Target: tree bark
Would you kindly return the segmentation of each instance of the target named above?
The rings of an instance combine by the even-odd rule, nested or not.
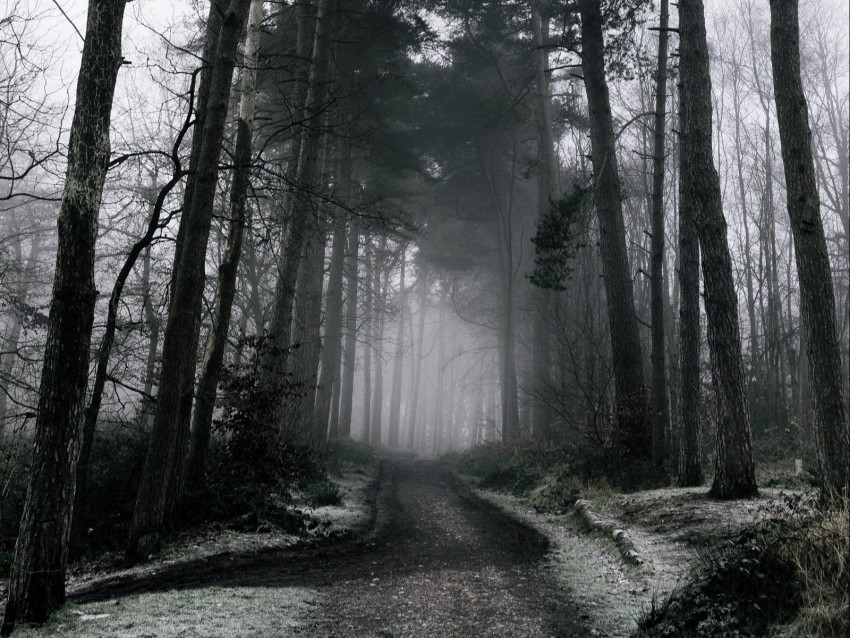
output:
[[[419,287],[418,350],[416,355],[415,368],[412,380],[413,386],[409,414],[410,414],[406,448],[413,449],[415,445],[420,391],[422,380],[422,366],[424,359],[424,348],[425,320],[427,312],[427,304],[429,288],[429,274],[427,264],[423,259],[421,266],[418,283]]]
[[[37,413],[30,476],[10,576],[8,600],[1,632],[8,636],[19,622],[41,623],[64,603],[66,559],[75,490],[76,458],[87,383],[90,343],[97,292],[94,279],[94,266],[98,216],[110,153],[110,116],[116,81],[121,64],[121,37],[125,2],[121,0],[91,0],[88,7],[87,31],[77,85],[75,111],[71,129],[66,176],[58,220],[59,239]]]
[[[194,365],[197,347],[197,318],[200,314],[205,277],[204,267],[218,175],[218,163],[227,115],[233,73],[242,26],[250,4],[250,0],[232,0],[223,17],[212,74],[210,95],[191,208],[183,214],[188,216],[186,237],[183,245],[173,298],[165,330],[156,409],[152,432],[130,529],[127,548],[127,558],[131,563],[159,550],[160,535],[170,516],[168,510],[181,486],[188,422],[184,425],[181,411],[191,399],[194,388]]]
[[[700,427],[701,392],[700,371],[699,241],[692,215],[694,210],[691,185],[680,180],[679,233],[679,264],[680,302],[679,341],[680,373],[679,420],[679,443],[680,447],[677,483],[684,488],[702,485],[704,480],[701,464]],[[680,158],[687,152],[681,148]]]
[[[654,125],[651,233],[650,305],[651,309],[652,417],[652,461],[657,470],[662,472],[667,454],[666,434],[670,426],[670,408],[666,369],[664,310],[664,253],[665,249],[664,200],[665,127],[667,87],[667,49],[669,14],[668,0],[661,0],[657,65]]]
[[[616,419],[615,445],[621,456],[628,459],[644,459],[649,451],[650,436],[646,390],[643,379],[642,351],[634,302],[633,286],[627,256],[620,186],[609,94],[605,76],[601,6],[596,0],[580,0],[582,44],[582,66],[590,116],[592,156],[597,210],[600,226],[601,253],[610,327],[615,385]]]
[[[320,123],[326,104],[329,86],[330,62],[334,16],[330,0],[319,0],[316,22],[315,44],[313,52],[309,83],[303,111],[303,125],[308,127],[301,137],[295,181],[295,190],[289,201],[287,218],[290,222],[275,289],[274,302],[269,330],[269,334],[280,349],[264,363],[270,375],[281,378],[287,370],[288,356],[286,349],[292,344],[291,328],[296,285],[308,232],[308,223],[314,216],[311,192],[315,182],[323,133]]]
[[[260,28],[263,17],[263,0],[251,0],[244,51],[244,63],[241,80],[241,92],[230,201],[229,229],[224,252],[218,271],[217,292],[195,399],[189,456],[186,473],[187,490],[197,493],[205,487],[205,470],[218,382],[223,363],[228,332],[236,290],[236,280],[241,256],[246,214],[251,162],[260,38]]]
[[[293,372],[295,381],[303,384],[302,395],[298,400],[291,425],[297,428],[296,435],[312,443],[317,443],[324,438],[324,430],[320,433],[314,418],[318,370],[322,347],[321,328],[322,306],[322,295],[324,280],[324,265],[326,245],[325,224],[321,222],[314,230],[305,246],[304,262],[300,270],[295,309],[295,334],[293,342],[298,346],[293,355]]]
[[[361,440],[367,444],[371,439],[371,419],[372,351],[375,339],[375,302],[376,294],[373,287],[374,273],[377,261],[375,255],[375,250],[368,235],[365,239],[364,272],[366,284],[364,294],[364,322],[365,346],[363,350],[364,369],[363,392],[363,420]]]
[[[687,204],[699,238],[705,292],[704,297],[708,326],[708,341],[711,354],[712,372],[718,406],[716,471],[710,494],[718,498],[747,498],[758,494],[753,465],[751,435],[738,321],[737,300],[722,208],[719,179],[713,163],[712,142],[711,85],[703,5],[702,0],[679,0],[681,90],[680,95],[681,175],[680,181],[682,208]]]
[[[774,87],[787,192],[787,203],[793,237],[800,288],[802,321],[805,331],[814,408],[815,426],[821,484],[824,491],[846,496],[850,480],[850,432],[845,402],[842,396],[842,374],[837,332],[833,284],[820,212],[820,205],[812,152],[807,106],[800,75],[799,29],[797,0],[771,0],[771,55],[774,79]]]
[[[319,432],[324,435],[326,431],[329,439],[339,438],[339,420],[340,372],[342,336],[343,286],[345,255],[347,249],[345,215],[344,210],[338,210],[333,225],[332,252],[328,280],[328,288],[326,301],[325,322],[319,384],[316,396],[316,423]],[[342,196],[345,203],[349,203],[351,190],[350,156],[342,158],[340,180],[342,187]]]
[[[370,441],[374,444],[380,444],[382,439],[383,391],[383,344],[385,324],[389,274],[390,267],[386,266],[382,269],[378,267],[379,258],[376,254],[373,268],[374,274],[374,315],[372,320],[373,324],[374,338],[372,345],[374,353],[374,369],[371,423],[370,430]],[[385,236],[382,240],[379,254],[381,259],[386,259],[386,249],[387,241]]]
[[[537,198],[538,220],[548,213],[553,200],[559,196],[558,179],[558,165],[552,128],[551,103],[547,73],[549,58],[546,40],[549,34],[548,0],[531,0],[533,41],[535,48],[535,116],[537,132]],[[538,440],[546,441],[550,439],[553,414],[546,395],[552,385],[551,372],[551,320],[550,315],[551,291],[539,289],[534,292],[533,345],[532,432]]]
[[[390,401],[390,409],[388,429],[388,443],[390,447],[398,447],[401,410],[402,378],[404,359],[404,325],[407,312],[407,293],[405,286],[406,251],[403,246],[400,257],[400,278],[398,324]]]
[[[358,267],[359,231],[353,218],[350,223],[348,245],[345,261],[345,289],[346,305],[342,384],[340,395],[339,438],[348,438],[351,434],[354,380],[356,367],[358,306]]]

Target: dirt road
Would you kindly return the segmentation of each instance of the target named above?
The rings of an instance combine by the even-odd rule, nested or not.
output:
[[[100,582],[95,588],[72,596],[78,602],[111,599],[129,594],[168,589],[192,589],[213,586],[311,586],[320,593],[311,619],[288,635],[313,638],[491,637],[497,638],[590,636],[568,594],[552,583],[541,563],[549,545],[543,536],[480,499],[438,465],[432,462],[389,460],[382,465],[375,505],[375,521],[369,539],[341,540],[318,548],[269,550],[248,556],[224,555],[178,565],[144,577]]]

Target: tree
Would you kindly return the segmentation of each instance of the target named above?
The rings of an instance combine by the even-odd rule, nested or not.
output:
[[[558,181],[559,173],[552,127],[551,104],[548,78],[549,56],[548,52],[549,20],[546,3],[539,0],[532,0],[531,5],[532,32],[535,49],[535,116],[537,132],[538,218],[542,220],[559,194]],[[549,315],[551,311],[551,293],[542,289],[536,292],[533,331],[533,367],[535,387],[533,401],[533,429],[535,437],[545,441],[549,438],[553,415],[547,401],[541,396],[551,384],[551,329]]]
[[[702,485],[704,479],[701,464],[700,433],[700,310],[699,271],[700,247],[695,223],[692,216],[694,209],[691,183],[680,179],[679,184],[680,195],[679,216],[679,259],[678,278],[680,286],[679,352],[680,362],[680,391],[678,421],[680,450],[678,460],[677,481],[680,486],[686,487]],[[682,148],[683,139],[680,135],[680,158],[687,152]]]
[[[161,375],[151,436],[128,538],[127,557],[130,562],[145,558],[158,550],[163,526],[168,522],[180,492],[188,432],[184,428],[180,413],[185,401],[191,400],[194,389],[194,364],[197,345],[196,318],[200,310],[205,277],[204,266],[218,176],[218,163],[227,115],[232,79],[242,27],[250,5],[250,0],[231,0],[222,20],[211,77],[210,94],[203,131],[194,131],[203,137],[190,208],[182,213],[188,216],[172,301],[164,334]]]
[[[263,0],[252,0],[248,19],[241,84],[241,91],[230,200],[229,230],[224,252],[219,268],[217,289],[210,331],[208,336],[195,400],[187,474],[187,487],[196,492],[204,486],[206,460],[217,387],[223,363],[228,331],[236,289],[236,281],[247,217],[247,199],[251,161],[260,37],[260,28],[263,17]]]
[[[388,446],[393,447],[398,447],[401,409],[402,380],[404,351],[404,327],[407,311],[407,291],[405,284],[406,247],[402,245],[400,259],[400,278],[398,318],[398,329],[396,337],[396,347],[393,368],[388,431]]]
[[[357,343],[357,321],[358,317],[357,306],[359,281],[358,274],[358,254],[360,237],[358,228],[353,218],[349,225],[347,250],[345,257],[345,319],[342,380],[341,384],[339,423],[338,433],[340,438],[348,438],[351,434],[351,427]]]
[[[291,327],[296,288],[308,233],[308,223],[314,217],[311,195],[319,166],[321,145],[324,136],[320,121],[325,111],[331,70],[331,50],[335,12],[332,8],[330,0],[320,0],[316,20],[315,40],[307,90],[303,107],[303,124],[308,127],[300,138],[294,185],[295,190],[289,200],[287,217],[290,221],[287,236],[280,260],[281,264],[276,286],[269,335],[276,340],[278,347],[286,349],[291,345]],[[280,376],[286,371],[287,360],[284,350],[266,363],[271,375]]]
[[[786,184],[787,204],[794,241],[796,263],[800,284],[801,310],[814,402],[816,442],[821,473],[820,479],[823,490],[846,495],[850,484],[850,436],[845,401],[842,395],[842,371],[835,316],[835,298],[821,215],[808,118],[808,109],[800,74],[800,39],[797,0],[771,0],[771,56],[774,80],[774,89]]]
[[[755,478],[749,417],[738,321],[737,299],[722,207],[719,179],[713,163],[711,83],[703,4],[701,0],[679,0],[680,57],[680,109],[681,169],[680,173],[681,207],[690,209],[682,213],[683,219],[693,218],[699,240],[704,286],[704,299],[708,325],[708,341],[711,355],[712,375],[717,401],[717,454],[715,475],[710,494],[718,498],[743,498],[755,496],[758,492]]]
[[[667,0],[661,0],[658,49],[657,59],[653,149],[653,174],[652,189],[650,294],[652,346],[651,358],[652,366],[652,394],[651,399],[652,421],[652,459],[657,470],[662,468],[666,455],[665,435],[669,428],[670,412],[666,367],[664,314],[664,277],[663,273],[665,236],[664,225],[664,179],[667,51],[669,9]]]
[[[616,402],[616,444],[623,458],[642,459],[649,450],[649,427],[646,389],[643,381],[642,354],[632,283],[626,249],[620,184],[608,87],[606,82],[601,7],[597,0],[580,0],[582,51],[582,67],[589,110],[596,207],[600,225],[600,240],[612,349]]]
[[[67,171],[58,221],[59,240],[37,414],[31,471],[10,577],[9,592],[1,634],[9,635],[18,622],[42,622],[64,602],[66,557],[74,499],[76,459],[87,381],[90,342],[97,294],[94,278],[95,242],[98,216],[110,153],[110,115],[118,72],[123,61],[120,48],[125,0],[91,0],[88,7],[87,29],[77,87],[75,111],[71,129]]]

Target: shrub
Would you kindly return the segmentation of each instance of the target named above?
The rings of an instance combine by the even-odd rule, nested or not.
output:
[[[307,483],[304,490],[305,494],[305,502],[312,508],[341,505],[343,501],[343,492],[337,484],[330,480],[323,478],[323,479]]]
[[[287,378],[279,381],[269,380],[261,364],[268,357],[282,354],[281,350],[264,337],[250,337],[246,340],[252,352],[248,363],[240,366],[228,365],[222,372],[221,417],[215,421],[216,430],[225,438],[221,471],[238,483],[274,486],[282,481],[294,479],[302,473],[314,471],[309,450],[301,444],[282,441],[277,424],[281,409],[284,404],[300,395],[302,389]]]

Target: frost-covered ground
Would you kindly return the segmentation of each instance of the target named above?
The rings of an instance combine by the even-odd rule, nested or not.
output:
[[[239,557],[263,554],[296,546],[304,540],[291,534],[279,532],[255,533],[207,530],[184,533],[165,546],[161,555],[151,562],[125,569],[81,568],[69,578],[68,591],[70,602],[44,626],[39,628],[17,628],[15,638],[37,638],[49,636],[63,638],[169,638],[173,637],[212,638],[280,638],[297,629],[311,614],[317,596],[315,587],[299,586],[224,586],[212,583],[208,586],[176,584],[174,589],[155,587],[156,591],[134,593],[96,602],[79,603],[74,600],[75,595],[111,583],[155,580],[157,576],[180,571],[190,565],[218,565],[226,571],[227,562]],[[311,509],[302,504],[317,520],[329,523],[329,529],[339,534],[360,533],[368,523],[370,513],[369,492],[377,470],[374,466],[346,466],[332,478],[343,493],[343,504]]]
[[[723,502],[705,498],[706,488],[671,488],[623,495],[609,494],[585,500],[586,509],[554,514],[540,511],[532,506],[527,497],[518,497],[499,492],[477,489],[479,495],[506,510],[547,536],[552,543],[547,568],[585,611],[594,636],[628,637],[636,628],[636,618],[656,599],[662,599],[683,579],[690,569],[698,547],[710,544],[727,536],[761,516],[765,506],[780,497],[781,490],[763,489],[760,499]],[[624,535],[638,560],[629,560],[621,540]]]

